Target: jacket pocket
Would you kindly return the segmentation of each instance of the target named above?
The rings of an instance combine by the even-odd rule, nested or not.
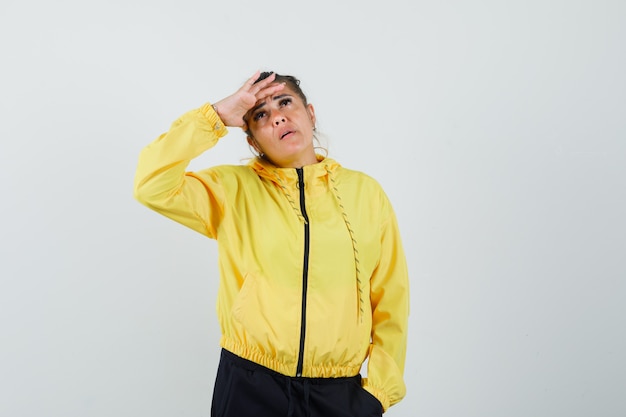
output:
[[[373,395],[359,384],[358,383],[357,389],[359,397],[361,401],[361,405],[360,416],[367,417],[379,417],[383,415],[383,407],[381,402]]]
[[[302,291],[297,287],[291,288],[276,284],[266,277],[249,274],[246,274],[242,287],[231,308],[233,337],[237,342],[243,344],[259,353],[270,354],[278,361],[284,363],[290,363],[293,359],[293,352],[297,351],[300,332],[300,298],[298,294]]]
[[[213,392],[213,397],[211,407],[211,415],[215,415],[217,417],[223,417],[232,399],[231,396],[231,389],[233,381],[233,373],[235,370],[231,364],[226,361],[223,353],[218,368],[217,375]]]
[[[243,284],[235,301],[232,308],[232,314],[235,320],[242,324],[245,324],[248,312],[252,307],[251,305],[255,295],[257,285],[257,281],[255,277],[249,274],[246,274]]]

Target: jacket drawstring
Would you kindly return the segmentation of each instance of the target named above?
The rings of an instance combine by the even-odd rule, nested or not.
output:
[[[301,221],[302,223],[307,224],[306,220],[300,211],[297,207],[295,201],[291,195],[283,180],[275,170],[273,171],[274,177],[278,183],[278,185],[282,190],[293,210]]]
[[[360,267],[358,247],[354,232],[351,225],[346,212],[340,195],[336,186],[336,182],[333,173],[326,164],[324,165],[329,179],[329,185],[337,202],[342,214],[344,222],[349,232],[352,244],[354,257],[357,289],[357,314],[359,322],[362,323],[364,312],[364,292],[363,283],[360,274]]]

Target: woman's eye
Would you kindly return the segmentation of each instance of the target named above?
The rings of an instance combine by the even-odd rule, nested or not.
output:
[[[266,113],[263,111],[254,114],[253,118],[256,122],[257,121],[264,117]]]
[[[291,98],[285,98],[280,101],[280,106],[284,106],[290,104],[292,102]]]

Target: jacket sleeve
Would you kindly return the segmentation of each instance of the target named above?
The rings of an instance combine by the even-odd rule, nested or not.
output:
[[[386,203],[390,214],[382,227],[381,240],[382,248],[379,263],[370,280],[370,295],[372,307],[372,343],[370,347],[367,376],[364,380],[363,387],[380,401],[385,411],[392,405],[400,401],[406,395],[406,389],[403,378],[407,341],[407,334],[409,307],[409,284],[407,266],[395,215],[388,201]]]
[[[134,181],[134,196],[139,202],[156,211],[207,236],[214,238],[223,207],[224,195],[217,174],[208,171],[202,177],[185,171],[191,160],[216,144],[220,137],[226,135],[227,129],[211,105],[207,103],[201,108],[188,112],[175,121],[168,132],[163,134],[141,151]]]

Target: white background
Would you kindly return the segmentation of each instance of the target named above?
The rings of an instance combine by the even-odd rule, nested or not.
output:
[[[389,195],[399,219],[411,275],[412,305],[406,374],[407,398],[388,412],[390,417],[523,417],[586,416],[623,417],[626,413],[626,94],[626,4],[623,0],[327,1],[29,1],[3,0],[0,6],[0,279],[0,415],[10,417],[208,416],[219,349],[215,302],[217,281],[216,243],[144,208],[132,199],[132,184],[138,153],[184,112],[232,93],[257,69],[296,75],[317,111],[318,126],[327,136],[330,155],[347,167],[362,170],[378,179]],[[193,162],[192,170],[219,163],[237,163],[251,155],[241,132],[233,130],[213,151]]]

